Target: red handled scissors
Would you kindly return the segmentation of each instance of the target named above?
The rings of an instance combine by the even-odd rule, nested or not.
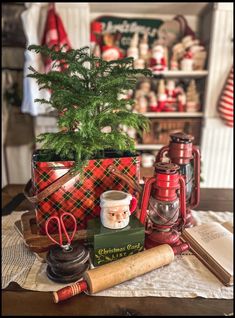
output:
[[[47,235],[50,239],[54,243],[59,245],[66,250],[69,250],[71,247],[71,243],[73,239],[77,229],[77,224],[76,219],[71,213],[65,212],[60,216],[53,216],[49,218],[46,222],[45,226],[45,230]],[[49,225],[52,220],[54,220],[57,222],[59,235],[59,242],[54,239],[49,233],[48,228]],[[72,234],[71,237],[69,236],[65,226],[63,218],[66,216],[68,216],[73,219],[74,225],[74,229]],[[63,242],[63,235],[62,231],[63,231],[67,241],[67,244],[64,245]]]

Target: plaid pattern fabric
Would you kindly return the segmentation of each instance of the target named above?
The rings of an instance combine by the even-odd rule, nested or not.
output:
[[[110,165],[114,165],[121,172],[127,175],[139,183],[139,178],[140,158],[137,156],[129,157],[113,158],[90,160],[88,165],[84,170],[84,179],[80,180],[79,176],[76,176],[59,189],[42,201],[36,205],[36,218],[40,233],[45,235],[45,223],[48,218],[53,215],[59,216],[64,212],[69,212],[73,214],[77,221],[78,229],[86,229],[88,220],[98,216],[100,212],[99,199],[101,194],[105,191],[114,189],[134,194],[134,190],[127,184],[119,178],[113,175],[107,169]],[[39,193],[57,179],[66,173],[74,165],[73,161],[43,162],[33,161],[32,170],[33,190],[35,194]],[[51,221],[49,229],[50,233],[52,234],[57,232],[57,224]],[[73,230],[73,224],[71,218],[65,219],[66,229]]]

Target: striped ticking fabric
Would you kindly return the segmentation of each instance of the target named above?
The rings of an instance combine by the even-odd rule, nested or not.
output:
[[[232,68],[227,79],[225,86],[219,101],[218,110],[220,116],[224,122],[227,126],[233,127],[233,97],[234,99],[233,90],[233,65]]]

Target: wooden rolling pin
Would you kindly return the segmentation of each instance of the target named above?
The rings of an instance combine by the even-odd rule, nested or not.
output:
[[[178,254],[188,249],[188,244],[185,243],[173,248],[169,245],[165,244],[134,254],[90,270],[84,273],[84,279],[81,281],[53,293],[53,298],[55,303],[65,300],[84,291],[87,291],[91,294],[99,292],[129,280],[163,266],[172,262],[175,254]]]

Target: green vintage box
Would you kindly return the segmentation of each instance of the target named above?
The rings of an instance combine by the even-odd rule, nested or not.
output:
[[[136,217],[133,214],[130,218],[129,225],[122,229],[116,229],[114,230],[105,228],[100,222],[100,218],[96,218],[88,221],[88,225],[87,229],[89,233],[89,244],[92,248],[91,257],[92,255],[92,262],[94,266],[102,265],[121,258],[141,251],[144,249],[145,229],[144,227]]]

